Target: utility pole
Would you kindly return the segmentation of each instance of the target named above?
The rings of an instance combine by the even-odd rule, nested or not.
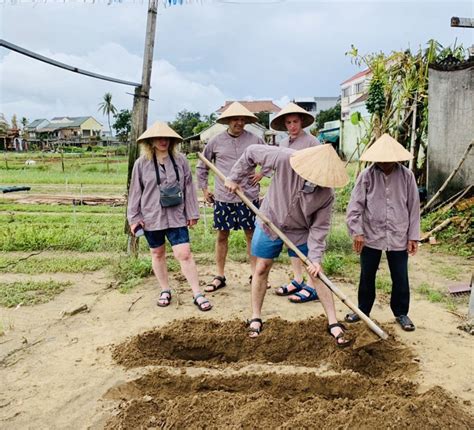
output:
[[[143,64],[141,86],[135,89],[132,113],[132,119],[128,165],[127,190],[127,200],[129,190],[132,170],[135,162],[139,155],[139,150],[137,142],[138,137],[145,131],[147,125],[148,115],[148,109],[153,58],[154,46],[156,31],[157,12],[159,0],[149,0]],[[138,239],[131,234],[127,219],[125,225],[125,231],[129,234],[127,251],[129,255],[137,255],[138,251]]]

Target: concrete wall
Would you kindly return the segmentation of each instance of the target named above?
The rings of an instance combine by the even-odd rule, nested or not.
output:
[[[467,69],[451,71],[442,71],[430,69],[429,74],[429,104],[428,157],[428,192],[430,196],[435,193],[458,164],[468,145],[474,138],[474,66]],[[474,153],[471,149],[470,154],[446,190],[443,196],[449,196],[470,184],[474,184]]]

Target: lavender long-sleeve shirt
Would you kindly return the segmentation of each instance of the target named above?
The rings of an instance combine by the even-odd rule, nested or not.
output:
[[[245,130],[240,136],[236,137],[231,136],[226,130],[210,140],[204,148],[203,155],[209,160],[215,163],[216,167],[226,176],[227,176],[238,159],[249,146],[255,144],[264,145],[264,140]],[[220,179],[216,177],[214,195],[216,201],[231,203],[236,203],[241,201],[234,193],[228,192],[223,183]],[[251,185],[250,175],[254,173],[253,169],[246,178],[241,183],[242,190],[249,199],[256,200],[259,198],[260,185]],[[208,180],[209,168],[203,163],[199,161],[197,168],[198,188],[203,189],[208,187]],[[261,171],[266,175],[270,172]]]
[[[303,187],[305,180],[294,171],[289,163],[290,157],[295,151],[291,149],[256,145],[251,145],[243,154],[232,169],[229,176],[230,180],[240,183],[251,173],[257,164],[274,171],[273,179],[261,207],[261,211],[297,246],[307,243],[309,250],[308,258],[314,262],[320,262],[326,245],[325,240],[330,227],[331,212],[335,194],[331,188],[316,187],[312,193],[303,193]],[[273,239],[277,239],[277,235],[266,226],[261,224],[266,233]]]
[[[128,199],[127,216],[129,224],[133,224],[143,221],[145,230],[150,231],[187,226],[187,220],[199,219],[199,209],[196,189],[193,183],[191,170],[187,160],[182,154],[178,154],[174,156],[178,170],[180,187],[183,191],[184,200],[182,204],[172,207],[162,207],[160,203],[160,190],[158,186],[153,160],[149,160],[144,156],[139,157],[136,161],[133,168]],[[176,184],[176,174],[171,160],[168,156],[164,161],[164,168],[159,164],[161,187],[168,187]]]
[[[397,164],[394,169],[389,175],[385,175],[381,169],[374,164],[361,173],[352,192],[350,201],[347,210],[346,222],[351,236],[364,235],[364,242],[367,247],[381,250],[398,251],[407,249],[408,240],[416,241],[420,239],[420,207],[418,189],[413,173],[401,164]]]
[[[319,140],[304,131],[297,136],[297,137],[293,139],[289,136],[280,142],[279,146],[283,148],[290,148],[296,150],[306,149],[307,148],[318,145],[320,144]]]

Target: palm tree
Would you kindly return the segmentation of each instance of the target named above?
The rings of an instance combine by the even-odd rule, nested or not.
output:
[[[99,104],[99,112],[102,112],[103,115],[107,115],[108,120],[109,132],[109,139],[110,139],[112,132],[111,133],[110,116],[111,114],[116,115],[117,111],[116,107],[112,104],[112,94],[107,92],[108,93],[105,93],[103,97],[103,101]]]

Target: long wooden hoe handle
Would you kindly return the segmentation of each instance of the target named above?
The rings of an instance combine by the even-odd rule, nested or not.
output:
[[[363,320],[371,330],[384,340],[388,338],[388,334],[385,332],[365,314],[340,290],[320,271],[318,274],[319,279],[347,306]],[[272,231],[280,237],[288,248],[294,251],[299,258],[304,262],[306,270],[311,263],[309,259],[294,245],[282,231],[271,222],[269,218],[258,209],[245,195],[239,188],[236,193],[239,197]],[[204,163],[225,183],[226,178],[218,168],[200,153],[198,153],[199,159]]]

